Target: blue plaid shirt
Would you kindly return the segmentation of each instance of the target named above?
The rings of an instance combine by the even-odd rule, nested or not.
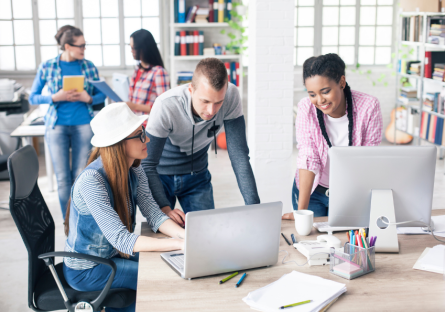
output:
[[[60,55],[43,63],[39,66],[38,75],[41,75],[41,80],[46,82],[51,95],[57,93],[63,86],[63,81],[61,73],[60,60]],[[79,61],[81,64],[81,69],[82,73],[85,77],[84,88],[91,97],[93,94],[94,86],[88,83],[88,79],[95,80],[99,80],[99,76],[98,71],[94,64],[90,61],[84,59]],[[57,110],[58,104],[56,103],[51,103],[45,118],[45,123],[47,127],[55,128],[58,117]],[[88,110],[92,119],[94,117],[92,105],[87,104]]]

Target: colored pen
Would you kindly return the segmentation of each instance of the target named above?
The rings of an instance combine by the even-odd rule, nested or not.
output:
[[[285,308],[292,307],[308,303],[309,303],[313,300],[306,300],[308,301],[304,301],[288,305],[282,306],[278,309],[283,309]]]
[[[218,283],[221,284],[229,280],[235,276],[238,275],[238,272],[236,272],[227,277],[223,279]]]
[[[374,238],[375,240],[374,235],[372,238],[371,236],[370,246],[372,247],[374,243]]]
[[[281,234],[289,246],[290,244],[291,246],[291,244],[286,237],[285,237],[283,233],[281,233]]]
[[[349,232],[346,232],[347,237],[348,241],[350,241],[350,237]]]
[[[296,240],[294,234],[291,234],[291,238],[294,244],[298,242]]]
[[[247,274],[248,273],[244,273],[239,280],[235,286],[237,288],[240,286]]]
[[[373,245],[374,247],[377,239],[377,236],[374,237]]]

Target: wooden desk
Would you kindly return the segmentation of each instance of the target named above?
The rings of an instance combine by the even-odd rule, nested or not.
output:
[[[252,270],[248,270],[248,275],[240,288],[235,288],[235,280],[221,285],[217,284],[225,274],[211,277],[195,279],[190,281],[181,278],[160,259],[160,252],[140,252],[136,308],[136,312],[158,311],[253,311],[242,300],[248,293],[275,281],[293,270],[322,277],[328,279],[346,284],[347,290],[329,310],[329,312],[346,311],[445,311],[445,281],[441,274],[411,269],[426,247],[432,247],[440,243],[429,235],[398,235],[401,253],[395,254],[376,253],[376,271],[353,280],[349,281],[331,274],[327,266],[298,267],[295,263],[281,264],[285,253],[281,252],[277,264],[269,268]],[[295,260],[299,263],[304,263],[307,259],[281,238],[280,243],[280,250],[287,250],[290,255],[286,260]],[[282,221],[282,231],[290,240],[290,233],[296,234],[293,221]],[[314,229],[309,237],[296,236],[297,241],[305,239],[315,239],[320,233]],[[148,227],[146,223],[142,223],[142,235],[155,236]],[[344,243],[347,235],[343,232],[335,235]],[[445,215],[445,210],[434,210],[433,215]],[[326,218],[317,218],[317,221],[326,221]]]

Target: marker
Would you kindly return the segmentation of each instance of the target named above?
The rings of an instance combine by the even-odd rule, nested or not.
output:
[[[296,240],[294,234],[291,234],[291,238],[294,244],[298,242]]]
[[[240,286],[247,274],[248,273],[244,273],[239,280],[235,286],[237,288]]]
[[[306,300],[308,301],[304,301],[288,305],[282,306],[278,309],[286,309],[284,308],[292,307],[308,303],[309,303],[313,300]]]
[[[229,280],[235,276],[238,275],[238,272],[236,272],[227,277],[223,279],[218,283],[221,284]]]
[[[289,246],[290,244],[291,246],[291,244],[286,237],[285,237],[283,233],[281,233],[281,234]]]
[[[375,246],[375,243],[377,239],[377,236],[374,237],[373,246]]]

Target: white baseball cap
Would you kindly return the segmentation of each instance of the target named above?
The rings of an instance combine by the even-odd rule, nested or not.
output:
[[[148,119],[148,115],[136,116],[131,110],[126,103],[122,102],[110,104],[105,107],[91,120],[90,124],[94,135],[91,140],[91,144],[96,147],[105,147],[113,145],[123,140],[133,132]]]

